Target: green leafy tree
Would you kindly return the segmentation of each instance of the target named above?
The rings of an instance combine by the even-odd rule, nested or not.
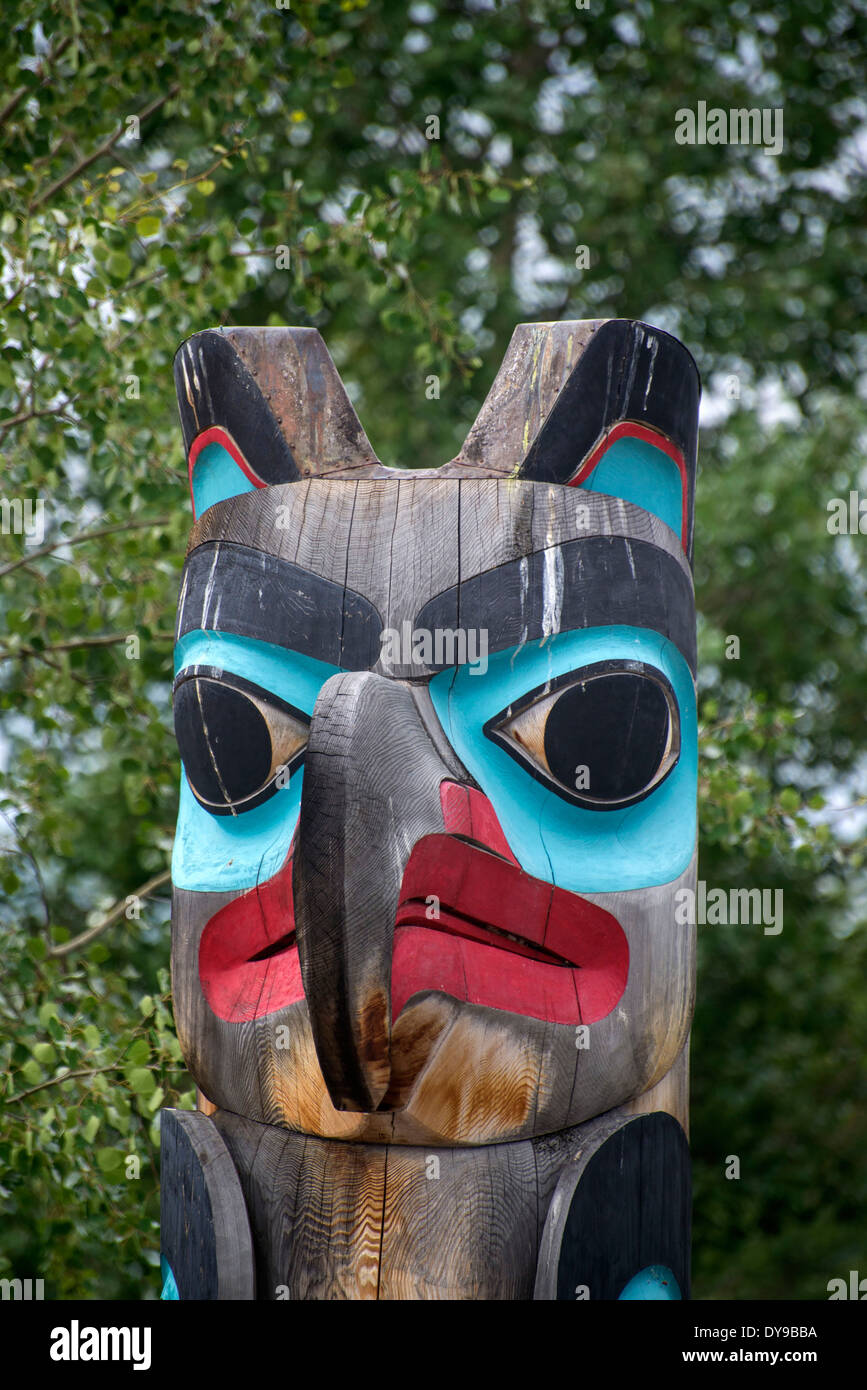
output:
[[[587,10],[548,0],[293,1],[291,10],[257,0],[13,0],[4,10],[0,120],[0,426],[6,499],[44,503],[44,536],[0,535],[0,877],[5,967],[1,990],[0,1186],[4,1204],[0,1273],[44,1277],[50,1297],[154,1297],[157,1291],[156,1110],[194,1101],[170,1021],[167,880],[179,775],[169,712],[172,619],[189,513],[171,380],[173,350],[187,334],[213,324],[301,323],[321,328],[379,454],[390,464],[435,465],[456,452],[519,319],[641,316],[677,333],[698,357],[708,396],[698,494],[696,582],[702,618],[701,876],[711,885],[783,887],[785,929],[700,927],[699,997],[693,1047],[696,1296],[825,1297],[827,1281],[863,1259],[866,1209],[864,837],[865,540],[829,533],[827,502],[858,487],[865,426],[865,6],[862,0],[738,0],[723,8],[695,0],[592,1]],[[708,106],[783,108],[786,141],[779,157],[749,146],[677,144],[676,111]],[[728,1155],[740,1156],[741,1178],[725,1178]]]

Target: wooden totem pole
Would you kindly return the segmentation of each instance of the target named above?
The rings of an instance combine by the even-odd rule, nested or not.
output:
[[[173,869],[173,986],[179,1041],[202,1098],[198,1112],[162,1111],[164,1296],[186,1299],[638,1299],[689,1297],[690,1170],[686,1138],[688,1043],[694,995],[694,928],[677,923],[678,890],[696,885],[695,615],[691,563],[699,378],[690,354],[672,337],[639,321],[603,320],[518,325],[491,391],[458,457],[441,468],[403,472],[378,463],[318,332],[303,328],[202,331],[180,347],[175,369],[195,517],[178,602],[174,717],[183,770]]]

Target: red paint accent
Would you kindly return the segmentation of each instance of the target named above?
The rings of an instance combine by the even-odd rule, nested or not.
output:
[[[251,958],[290,933],[294,933],[294,911],[292,891],[292,853],[280,871],[269,880],[227,904],[212,917],[204,929],[199,946],[199,977],[207,1003],[216,1016],[228,1022],[249,1021],[284,1008],[304,998],[297,945],[293,944],[271,957],[258,961]]]
[[[515,864],[448,835],[430,835],[415,844],[404,875],[397,915],[392,975],[392,1015],[396,1018],[412,995],[424,990],[440,990],[468,1002],[563,1024],[593,1023],[609,1014],[623,994],[628,976],[629,952],[625,935],[615,916],[577,895],[529,876]],[[439,898],[439,919],[428,919],[427,897]],[[506,932],[521,939],[516,942],[500,934]]]
[[[630,421],[623,421],[614,426],[597,444],[582,463],[567,486],[580,486],[589,476],[614,442],[622,438],[636,438],[657,448],[674,461],[681,475],[682,497],[682,548],[687,552],[688,534],[689,492],[685,459],[681,450],[661,432],[643,424]]]
[[[396,933],[393,962],[393,975],[406,986],[405,992],[393,985],[393,1008],[395,1013],[412,994],[433,989],[463,1001],[525,1017],[531,1017],[572,1026],[582,1023],[592,1023],[610,1010],[586,1013],[583,995],[579,998],[578,981],[581,971],[539,964],[517,956],[508,956],[484,945],[422,929],[400,927]]]
[[[612,1011],[625,990],[629,965],[628,943],[618,920],[606,910],[573,893],[526,875],[511,852],[490,801],[479,791],[447,780],[440,786],[445,832],[422,837],[412,850],[403,878],[396,917],[392,969],[392,1006],[395,1019],[413,995],[435,989],[467,1002],[562,1024],[594,1023]],[[293,851],[275,876],[224,906],[207,922],[199,945],[199,977],[206,1001],[216,1016],[230,1023],[252,1021],[304,999],[298,950],[294,942]],[[288,937],[286,946],[262,961],[254,957]],[[427,918],[429,895],[439,899],[439,919]]]
[[[191,443],[188,454],[188,471],[190,492],[194,515],[195,517],[195,500],[193,490],[193,473],[194,465],[199,455],[209,444],[220,443],[227,451],[247,478],[258,488],[263,488],[268,485],[256,475],[229,432],[221,427],[215,426],[202,431]]]
[[[487,797],[478,789],[445,780],[440,786],[440,797],[446,832],[475,840],[502,855],[514,864],[518,862],[509,847],[492,806]]]

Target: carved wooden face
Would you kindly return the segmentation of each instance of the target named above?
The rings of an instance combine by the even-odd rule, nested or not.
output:
[[[676,341],[643,325],[616,321],[521,326],[461,455],[439,471],[401,472],[377,464],[319,336],[312,330],[242,330],[197,335],[179,351],[176,368],[196,515],[178,605],[174,716],[184,770],[174,862],[173,981],[179,1037],[191,1072],[211,1101],[240,1114],[316,1134],[421,1143],[473,1143],[558,1131],[639,1095],[669,1070],[688,1035],[693,999],[693,929],[676,923],[676,890],[694,885],[696,812],[695,614],[689,558],[698,384],[693,362]]]

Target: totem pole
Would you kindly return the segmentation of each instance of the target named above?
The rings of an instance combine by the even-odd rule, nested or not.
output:
[[[173,868],[173,987],[178,1039],[201,1096],[197,1112],[162,1111],[163,1296],[187,1299],[636,1299],[689,1297],[688,1041],[694,998],[694,928],[677,922],[677,890],[695,887],[697,754],[692,536],[699,382],[693,359],[673,337],[638,321],[602,320],[518,325],[496,380],[458,457],[438,469],[398,470],[378,463],[319,333],[307,328],[232,329],[200,332],[181,346],[174,363],[195,517],[178,602],[174,719],[183,769]]]

